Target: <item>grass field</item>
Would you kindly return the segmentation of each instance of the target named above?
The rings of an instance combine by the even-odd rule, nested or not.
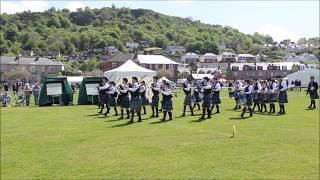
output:
[[[212,119],[198,122],[199,116],[180,118],[183,97],[182,93],[174,101],[174,120],[166,123],[159,123],[158,119],[147,119],[151,115],[144,116],[143,123],[126,124],[127,120],[117,120],[117,117],[103,117],[95,115],[98,110],[96,106],[38,107],[1,108],[1,179],[144,179],[282,179],[319,179],[319,110],[304,110],[309,103],[309,98],[303,93],[289,92],[289,103],[286,107],[287,114],[282,116],[255,113],[254,117],[242,120],[238,118],[241,111],[233,111],[234,99],[222,98],[221,113],[214,115]],[[237,133],[235,138],[231,138],[234,123],[236,125]],[[222,96],[226,97],[228,93],[224,92]],[[200,115],[200,110],[195,113]]]

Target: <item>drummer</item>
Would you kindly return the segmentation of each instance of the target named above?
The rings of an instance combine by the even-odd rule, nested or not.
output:
[[[240,92],[243,88],[242,82],[239,80],[234,84],[234,89],[233,91],[236,104],[234,108],[233,108],[234,110],[241,109],[241,105],[239,103]]]
[[[217,78],[213,78],[212,85],[212,102],[211,111],[210,109],[211,113],[215,105],[216,107],[216,113],[220,113],[219,108],[219,104],[221,103],[220,96],[221,86],[220,82],[218,82]]]
[[[200,104],[201,100],[200,95],[200,89],[201,91],[200,83],[194,82],[194,93],[193,91],[194,99],[193,109],[192,107],[193,110],[197,105],[199,111],[200,109]]]
[[[254,79],[253,86],[254,90],[253,88],[253,101],[254,105],[252,111],[254,112],[256,106],[258,107],[258,111],[261,112],[261,106],[260,108],[261,100],[261,83],[256,79]]]
[[[308,85],[307,94],[311,95],[310,96],[311,101],[309,107],[308,105],[308,109],[314,109],[316,108],[315,99],[319,99],[319,96],[317,90],[318,92],[318,83],[314,81],[314,76],[311,76],[310,79],[310,81]]]
[[[281,79],[279,85],[279,90],[278,88],[279,94],[278,101],[280,109],[280,111],[276,114],[285,114],[285,108],[284,104],[287,103],[288,103],[287,94],[287,84],[285,80]]]
[[[251,107],[252,103],[252,97],[253,87],[250,82],[249,80],[245,80],[245,87],[244,91],[246,99],[246,104],[244,106],[243,110],[241,114],[242,119],[244,115],[247,109],[248,109],[250,113],[249,117],[252,117],[253,116]]]
[[[268,83],[269,89],[268,87],[269,91],[268,90],[269,94],[269,103],[270,109],[269,113],[273,114],[274,112],[275,114],[275,104],[273,103],[277,102],[277,86],[274,80],[272,79],[268,79]]]

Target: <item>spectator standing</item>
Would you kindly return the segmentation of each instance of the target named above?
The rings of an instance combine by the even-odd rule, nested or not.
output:
[[[9,90],[9,85],[6,81],[3,86],[5,92],[8,92]]]
[[[35,83],[32,89],[32,92],[34,96],[34,100],[36,107],[38,105],[39,101],[39,96],[41,88],[39,84],[37,83]]]
[[[32,90],[29,83],[25,83],[24,87],[23,88],[24,95],[26,106],[29,106],[30,98]]]
[[[12,86],[12,90],[14,95],[17,95],[18,91],[18,87],[17,82],[14,82]]]

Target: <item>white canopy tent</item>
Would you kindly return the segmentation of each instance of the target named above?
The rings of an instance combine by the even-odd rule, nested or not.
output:
[[[79,76],[68,76],[66,77],[69,85],[71,86],[72,83],[81,83],[83,79],[83,77]]]
[[[288,82],[291,83],[291,81],[300,80],[301,82],[301,86],[306,87],[307,87],[309,82],[310,82],[310,76],[314,76],[315,80],[315,82],[318,82],[318,85],[320,81],[319,80],[320,70],[313,68],[307,68],[288,75],[288,76],[283,79],[290,81]]]
[[[104,76],[108,78],[111,81],[113,81],[118,85],[122,83],[122,78],[127,78],[129,81],[130,82],[132,77],[137,77],[139,81],[145,81],[147,87],[149,87],[151,85],[153,78],[153,76],[156,76],[156,71],[150,70],[142,67],[135,63],[131,60],[130,59],[127,61],[122,65],[117,68],[104,72]],[[153,95],[151,94],[153,93],[149,92],[150,88],[147,88],[147,97],[149,98]]]

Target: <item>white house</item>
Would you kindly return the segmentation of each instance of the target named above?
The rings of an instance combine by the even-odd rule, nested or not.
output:
[[[133,42],[126,42],[126,47],[129,49],[134,50],[132,49],[137,49],[139,47],[139,43]]]
[[[184,63],[189,63],[193,62],[195,63],[199,62],[200,56],[198,54],[191,52],[189,52],[185,54],[181,57],[181,62]]]
[[[235,54],[231,52],[222,52],[222,54],[218,55],[218,58],[217,58],[219,62],[236,62],[236,54]]]
[[[200,56],[200,63],[210,63],[217,62],[217,55],[212,53],[207,53],[205,54]]]
[[[169,46],[166,48],[166,52],[169,54],[173,54],[171,55],[177,54],[181,54],[186,52],[186,51],[185,47],[181,46]]]
[[[238,56],[237,61],[240,62],[255,62],[257,60],[256,56],[254,56],[250,54],[238,54]]]
[[[110,54],[115,54],[119,52],[119,50],[114,46],[107,46],[109,47],[105,47],[105,51],[106,51]]]
[[[175,79],[177,78],[178,68],[178,63],[164,56],[160,55],[138,55],[136,60],[142,67],[153,70],[157,71],[162,70],[168,70],[168,71],[170,74],[170,76],[166,78]]]

